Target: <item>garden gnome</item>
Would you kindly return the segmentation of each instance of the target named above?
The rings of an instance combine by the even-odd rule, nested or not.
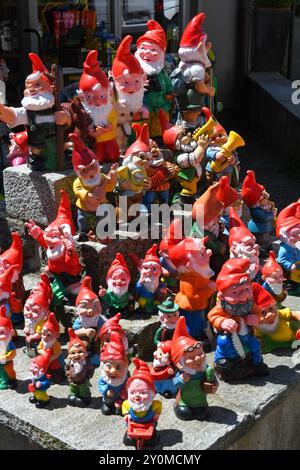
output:
[[[6,315],[11,318],[13,310],[14,305],[13,304],[14,300],[14,296],[12,292],[13,287],[12,286],[12,281],[19,266],[17,265],[13,265],[1,271],[3,272],[0,275],[0,306],[4,306],[6,311]]]
[[[127,354],[128,352],[129,347],[128,345],[128,341],[125,332],[121,326],[120,323],[121,317],[121,313],[117,313],[115,316],[105,321],[100,330],[100,334],[101,350],[105,348],[106,345],[110,342],[112,333],[117,333],[121,339],[122,343]]]
[[[50,399],[47,390],[51,387],[50,378],[47,373],[49,365],[51,355],[51,351],[46,351],[44,355],[39,355],[33,358],[29,369],[32,374],[31,382],[28,386],[28,391],[32,393],[33,395],[29,397],[30,403],[34,403],[37,408],[43,408],[48,405]]]
[[[164,301],[157,306],[160,322],[161,320],[161,326],[157,330],[154,337],[154,342],[157,347],[159,342],[165,342],[172,339],[177,322],[180,314],[179,310],[179,306],[175,303],[173,297],[168,296]]]
[[[157,393],[158,393],[168,399],[174,397],[177,391],[177,387],[174,386],[173,380],[175,376],[175,371],[172,365],[171,360],[171,341],[169,340],[167,341],[163,341],[158,343],[156,351],[155,350],[153,354],[154,358],[152,366],[150,369]]]
[[[65,377],[64,374],[64,361],[61,348],[61,345],[59,341],[60,327],[53,312],[50,312],[48,318],[42,327],[41,334],[41,340],[37,348],[38,355],[39,354],[45,355],[47,351],[51,351],[49,366],[47,372],[50,376],[52,382],[59,383],[63,381]]]
[[[179,286],[179,278],[180,276],[175,267],[170,260],[168,253],[168,247],[169,249],[168,241],[170,237],[169,232],[171,225],[170,225],[168,230],[166,231],[162,240],[159,246],[160,263],[162,267],[162,280],[166,285],[167,289],[171,292],[175,294],[178,292]]]
[[[16,166],[26,164],[28,160],[29,156],[28,140],[28,136],[27,131],[23,131],[18,133],[10,133],[9,135],[10,141],[9,152],[7,156],[7,160],[8,160],[11,166]]]
[[[206,356],[203,350],[203,346],[201,342],[197,341],[188,334],[184,317],[181,317],[177,323],[171,345],[171,354],[172,362],[178,370],[173,384],[179,388],[174,407],[174,411],[177,418],[187,421],[194,420],[202,420],[206,419],[209,413],[209,409],[206,397],[208,393],[215,394],[218,388],[218,383],[215,377],[214,370],[206,362]]]
[[[275,252],[271,250],[269,253],[269,257],[262,269],[262,280],[264,281],[262,285],[273,297],[275,300],[278,308],[283,308],[282,303],[286,299],[287,295],[287,290],[283,288],[283,280],[284,282],[283,270],[276,260]]]
[[[0,390],[16,388],[17,384],[16,375],[13,361],[16,355],[16,348],[12,340],[14,332],[12,323],[10,319],[6,315],[5,307],[1,305],[0,310]]]

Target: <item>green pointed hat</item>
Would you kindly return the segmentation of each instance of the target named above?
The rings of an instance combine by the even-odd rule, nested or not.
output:
[[[157,306],[159,312],[166,314],[170,313],[174,313],[178,311],[179,310],[179,306],[175,303],[173,298],[172,296],[168,296],[162,303]]]

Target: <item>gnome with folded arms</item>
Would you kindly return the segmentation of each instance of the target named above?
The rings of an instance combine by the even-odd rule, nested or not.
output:
[[[22,107],[16,108],[10,107],[0,104],[0,120],[4,122],[12,128],[18,126],[25,125],[28,133],[28,144],[29,150],[28,165],[30,169],[38,171],[50,171],[56,169],[56,126],[62,126],[71,124],[69,113],[64,109],[60,111],[54,111],[55,100],[53,88],[48,71],[37,54],[30,53],[29,57],[32,63],[32,73],[25,79],[25,86],[24,97],[21,103]]]
[[[16,375],[14,368],[13,360],[16,355],[16,348],[12,340],[14,332],[13,327],[11,320],[7,317],[4,306],[1,306],[0,309],[0,390],[12,388],[16,388],[17,384]]]

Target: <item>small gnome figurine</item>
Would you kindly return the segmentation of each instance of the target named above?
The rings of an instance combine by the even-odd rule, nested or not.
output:
[[[12,340],[14,332],[12,322],[6,315],[5,307],[1,305],[0,310],[0,390],[16,388],[17,384],[16,375],[14,368],[13,360],[16,355],[16,348]]]
[[[152,367],[150,369],[157,393],[162,395],[168,399],[174,397],[177,391],[177,387],[174,386],[173,380],[175,376],[175,371],[172,365],[171,360],[171,341],[164,341],[158,343],[156,351],[153,354],[154,358]]]
[[[49,367],[47,371],[50,377],[52,382],[56,383],[60,383],[65,379],[64,372],[64,361],[61,348],[61,344],[58,340],[60,332],[60,327],[53,312],[50,312],[47,320],[43,325],[41,332],[41,340],[37,348],[37,353],[43,355],[50,350],[51,352]]]
[[[179,388],[174,407],[174,411],[177,418],[187,421],[192,420],[203,420],[207,418],[209,411],[207,400],[207,393],[215,394],[218,388],[218,383],[215,376],[213,368],[207,365],[206,360],[206,356],[203,350],[202,343],[192,338],[187,332],[185,320],[182,316],[178,321],[171,344],[171,358],[173,363],[179,370],[173,382]]]
[[[128,318],[130,315],[130,304],[131,296],[128,291],[131,277],[130,278],[130,273],[123,256],[121,253],[116,253],[115,259],[112,263],[107,273],[106,280],[108,287],[106,290],[101,286],[99,286],[99,295],[107,306],[106,312],[105,314],[107,318],[111,318],[119,312],[121,312],[122,318]]]
[[[283,279],[284,281],[283,271],[281,267],[277,262],[275,253],[271,250],[269,254],[269,257],[262,269],[262,276],[263,282],[262,286],[272,295],[276,302],[278,308],[283,308],[282,303],[286,299],[287,295],[287,290],[283,288]]]
[[[2,271],[0,275],[0,306],[5,306],[6,314],[10,319],[12,315],[14,297],[12,293],[12,282],[16,271],[18,271],[18,265],[13,265]]]
[[[80,338],[76,336],[73,330],[69,327],[68,332],[70,340],[68,344],[68,354],[65,365],[65,372],[69,385],[69,392],[68,401],[69,405],[77,407],[84,407],[91,403],[91,395],[90,388],[91,386],[89,381],[92,377],[94,373],[94,367],[88,360],[88,353],[84,342]]]
[[[110,336],[110,341],[101,351],[100,376],[98,384],[99,391],[102,397],[102,401],[101,410],[104,415],[109,415],[113,414],[122,415],[121,409],[123,400],[127,398],[126,383],[129,377],[128,366],[128,360],[121,336],[116,332],[112,332]]]
[[[154,343],[157,347],[160,342],[165,342],[172,339],[176,325],[178,321],[180,313],[179,312],[179,307],[174,301],[173,297],[168,296],[164,301],[157,306],[158,310],[159,318],[161,322],[161,326],[157,330],[154,337]]]
[[[42,355],[33,358],[29,369],[32,374],[32,382],[28,386],[28,391],[34,394],[28,398],[30,403],[34,403],[37,408],[43,408],[48,405],[50,400],[47,391],[50,387],[50,378],[47,373],[50,361],[51,355],[51,351],[49,350]]]
[[[7,160],[8,160],[11,166],[16,166],[26,164],[28,160],[29,155],[28,140],[28,136],[27,131],[23,131],[18,133],[10,133],[9,136],[10,141],[9,152],[7,156]]]
[[[123,344],[126,354],[128,354],[129,350],[128,340],[124,331],[120,324],[121,317],[121,313],[117,313],[115,316],[105,321],[100,330],[100,334],[101,352],[106,346],[110,342],[112,333],[118,334]]]

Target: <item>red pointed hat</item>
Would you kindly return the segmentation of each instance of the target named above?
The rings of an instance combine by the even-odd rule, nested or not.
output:
[[[159,264],[160,264],[160,261],[157,255],[157,244],[154,244],[152,247],[147,250],[145,257],[143,260],[143,263],[152,262]]]
[[[19,268],[18,265],[13,265],[3,272],[3,273],[0,277],[0,289],[4,291],[5,292],[10,293],[12,288],[12,278],[15,271]]]
[[[201,249],[208,239],[208,237],[205,237],[202,239],[191,237],[187,237],[178,243],[173,245],[169,246],[168,254],[171,262],[177,268],[180,266],[186,265],[190,260],[190,255],[197,252]]]
[[[100,67],[98,60],[98,50],[91,50],[88,54],[84,63],[83,72],[80,79],[79,84],[79,89],[83,92],[88,91],[94,89],[99,85],[104,88],[108,88],[109,84],[108,79],[106,75]]]
[[[121,269],[127,273],[130,278],[130,273],[126,263],[124,257],[121,253],[116,253],[115,259],[112,263],[107,273],[106,280],[106,281],[112,276],[113,272],[119,269]]]
[[[172,361],[175,365],[179,362],[185,351],[189,347],[194,345],[199,342],[190,336],[187,330],[185,318],[181,316],[178,321],[176,325],[171,343],[171,357]]]
[[[61,195],[61,198],[57,213],[56,219],[47,227],[50,228],[58,227],[62,225],[67,225],[70,227],[72,236],[73,234],[74,236],[76,232],[73,220],[69,197],[67,193],[63,190],[60,191]]]
[[[49,73],[46,67],[43,63],[40,58],[37,54],[31,52],[31,53],[28,54],[28,56],[32,64],[32,74],[37,74],[35,73],[40,72],[41,76],[42,79],[50,84],[51,83],[50,81],[45,74],[45,73]]]
[[[76,172],[79,166],[85,166],[90,165],[94,160],[97,161],[96,156],[92,150],[87,147],[77,134],[72,133],[67,137],[73,142],[72,161],[73,167]]]
[[[222,202],[223,202],[224,206],[224,209],[230,206],[235,202],[238,200],[238,194],[236,190],[230,186],[228,176],[223,176],[222,178],[221,176],[219,190],[217,194],[217,199]]]
[[[40,275],[41,279],[40,284],[39,282],[38,288],[40,287],[44,290],[45,294],[48,299],[48,303],[50,304],[52,300],[53,295],[50,281],[48,277],[45,273],[41,273]]]
[[[262,274],[263,276],[267,276],[271,275],[275,273],[279,270],[283,273],[283,271],[280,265],[277,263],[276,258],[275,252],[271,250],[269,253],[269,257],[262,269]]]
[[[202,26],[205,19],[206,18],[204,13],[200,13],[194,17],[188,24],[185,29],[180,42],[180,48],[190,48],[194,49],[198,47],[200,43],[206,35],[203,31]]]
[[[172,125],[168,120],[165,113],[162,109],[159,109],[159,119],[161,127],[163,131],[163,140],[166,147],[171,150],[174,151],[176,147],[176,141],[178,137],[178,135],[182,133],[183,131],[183,127],[175,125]]]
[[[156,393],[154,382],[152,378],[150,370],[146,362],[145,362],[138,358],[134,357],[132,360],[136,368],[131,376],[128,380],[126,384],[126,388],[128,389],[131,383],[135,380],[140,380],[147,383],[154,393]]]
[[[38,305],[46,310],[48,310],[50,302],[51,302],[52,298],[52,293],[51,286],[49,290],[49,285],[50,283],[46,281],[46,278],[48,279],[46,275],[43,275],[46,277],[41,280],[36,290],[35,290],[30,293],[30,297],[34,302],[34,303]],[[51,290],[51,295],[50,293]]]
[[[123,343],[123,342],[120,336],[117,332],[112,332],[111,334],[109,343],[101,350],[101,360],[102,362],[111,360],[115,360],[127,362],[128,361],[125,349]]]
[[[17,265],[19,270],[21,270],[23,265],[23,256],[22,241],[20,235],[16,232],[12,232],[11,234],[12,238],[12,242],[10,247],[3,253],[0,256],[0,258],[4,261],[5,261],[11,265]]]
[[[159,342],[157,348],[161,349],[164,354],[168,354],[171,355],[171,347],[172,343],[171,340],[169,340],[165,341]]]
[[[98,296],[93,292],[91,283],[92,279],[90,276],[85,276],[82,280],[80,289],[78,295],[76,299],[76,307],[81,301],[86,300],[91,300],[98,299]]]
[[[58,336],[60,331],[60,327],[55,315],[53,312],[50,312],[48,318],[44,324],[43,327],[45,327],[49,330],[54,333]]]
[[[251,237],[251,238],[255,237],[253,235],[248,229],[238,215],[233,207],[230,207],[230,222],[229,227],[230,225],[229,236],[229,244],[230,248],[232,246],[234,242],[239,242],[246,237]]]
[[[181,219],[177,218],[174,218],[164,236],[161,242],[159,247],[160,251],[165,251],[177,244],[183,240],[184,240],[183,227]]]
[[[220,188],[220,181],[215,184],[210,186],[196,201],[193,206],[192,212],[192,216],[195,221],[198,213],[198,212],[204,216],[204,225],[208,224],[215,219],[220,215],[224,207],[224,205],[220,197],[223,194],[219,192]]]
[[[152,19],[147,22],[147,26],[148,30],[143,35],[138,38],[136,44],[138,49],[142,42],[151,42],[157,44],[164,52],[166,49],[167,44],[165,32],[161,25],[156,21]]]
[[[278,238],[280,235],[280,230],[284,228],[285,229],[289,229],[299,224],[300,224],[300,199],[298,199],[298,201],[291,204],[282,210],[278,215],[276,222],[276,234]]]
[[[132,128],[137,132],[136,139],[127,150],[125,154],[125,157],[141,152],[148,153],[150,152],[149,131],[148,125],[149,124],[145,123],[142,126],[138,125],[139,126],[132,125]]]
[[[216,280],[217,288],[218,291],[222,291],[227,288],[235,284],[237,284],[244,278],[249,281],[250,277],[247,271],[250,265],[250,260],[245,258],[231,258],[225,262]]]
[[[28,135],[27,131],[24,131],[16,133],[11,133],[10,132],[9,137],[14,140],[15,143],[19,146],[22,151],[25,151],[27,147],[28,143]]]
[[[69,327],[68,330],[69,338],[68,347],[68,351],[70,351],[71,347],[75,345],[75,344],[79,344],[86,352],[86,346],[84,342],[76,335],[72,328]]]
[[[257,183],[256,181],[255,172],[252,170],[248,170],[242,186],[241,194],[244,202],[245,202],[248,207],[253,207],[259,200],[265,188],[264,186]]]
[[[254,302],[258,308],[262,309],[276,304],[276,301],[270,293],[263,287],[259,284],[253,281],[252,286],[253,296]]]
[[[103,337],[106,333],[118,332],[117,333],[122,336],[126,336],[124,331],[119,323],[121,319],[121,313],[117,313],[115,316],[105,321],[100,330],[100,337],[101,341]]]
[[[11,321],[9,317],[7,317],[6,313],[6,309],[4,305],[1,305],[0,308],[0,327],[3,327],[8,330],[13,330],[13,326]]]
[[[118,47],[116,56],[113,62],[112,69],[112,74],[114,78],[117,78],[124,75],[135,74],[144,74],[143,70],[138,60],[131,52],[130,48],[132,41],[132,35],[127,35],[122,41]]]
[[[39,365],[43,372],[46,372],[49,366],[52,353],[51,350],[46,350],[44,354],[41,354],[33,358],[32,361],[33,362],[38,365]]]

